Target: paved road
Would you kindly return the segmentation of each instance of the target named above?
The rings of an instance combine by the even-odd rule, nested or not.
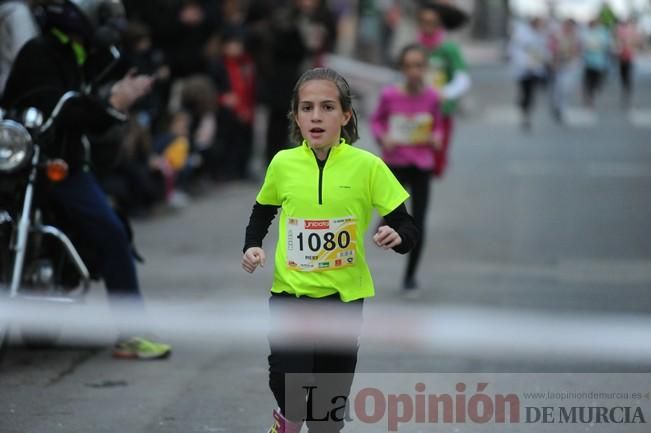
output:
[[[388,372],[611,371],[650,371],[648,318],[651,307],[651,113],[651,80],[642,81],[632,115],[618,110],[616,87],[612,82],[594,114],[575,108],[567,127],[554,125],[541,101],[531,134],[520,131],[512,108],[513,86],[502,67],[490,66],[475,69],[475,89],[466,119],[461,119],[449,177],[433,186],[433,205],[428,218],[427,248],[419,280],[423,290],[419,301],[402,300],[398,291],[404,258],[372,249],[369,255],[377,286],[377,300],[367,304],[370,313],[381,304],[439,309],[440,317],[450,319],[434,330],[440,344],[405,349],[393,344],[362,344],[359,370]],[[262,432],[267,427],[273,402],[266,386],[266,344],[264,336],[216,327],[212,340],[203,329],[198,335],[174,336],[175,352],[169,361],[146,363],[113,361],[101,343],[95,348],[70,347],[46,351],[28,351],[16,346],[9,353],[0,373],[0,433],[105,432]],[[233,301],[244,297],[263,311],[272,272],[271,264],[253,276],[244,275],[239,266],[243,231],[257,188],[255,184],[220,186],[196,199],[190,208],[136,224],[137,241],[148,262],[139,269],[147,299],[178,304],[191,301],[218,318]],[[602,341],[580,340],[605,324],[621,324],[621,335],[609,332]],[[490,329],[495,317],[514,337],[506,344]],[[104,306],[105,295],[98,287],[90,303]],[[362,146],[373,148],[366,133]],[[413,329],[414,334],[427,335],[427,329]],[[555,338],[544,330],[559,329]],[[75,335],[75,329],[66,329],[66,336]],[[273,246],[273,234],[265,244]]]

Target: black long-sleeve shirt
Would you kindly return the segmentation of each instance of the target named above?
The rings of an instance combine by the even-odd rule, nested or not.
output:
[[[269,205],[264,205],[257,202],[253,207],[248,226],[246,228],[244,252],[249,248],[254,247],[261,247],[263,239],[267,235],[269,227],[278,212],[279,206]],[[384,217],[386,224],[395,230],[400,236],[402,240],[401,244],[392,249],[398,253],[405,254],[411,250],[419,240],[420,234],[412,218],[407,211],[406,207],[403,202],[400,206]]]

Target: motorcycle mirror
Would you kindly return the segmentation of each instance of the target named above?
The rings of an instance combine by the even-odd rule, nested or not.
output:
[[[27,129],[37,129],[41,127],[43,123],[43,115],[38,109],[31,107],[26,110],[23,114],[23,123]]]

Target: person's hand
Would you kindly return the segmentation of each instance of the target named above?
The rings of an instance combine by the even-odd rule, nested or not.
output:
[[[389,134],[387,134],[380,140],[382,148],[387,151],[389,151],[395,148],[397,144],[396,143],[392,138],[390,138]]]
[[[431,147],[436,150],[442,150],[443,147],[442,142],[442,138],[439,136],[432,136],[427,143]]]
[[[242,261],[242,267],[245,271],[249,273],[253,273],[258,266],[263,267],[265,263],[266,259],[266,255],[263,249],[258,247],[252,247],[247,249],[243,256]]]
[[[227,107],[232,109],[238,104],[239,100],[238,96],[236,93],[232,92],[227,92],[229,93],[224,94],[221,99],[222,104]]]
[[[109,102],[116,110],[125,112],[140,98],[146,94],[151,90],[154,80],[153,76],[147,75],[136,75],[135,70],[131,70],[119,81],[112,86]]]
[[[373,239],[377,246],[382,248],[386,250],[396,247],[402,243],[402,239],[398,233],[392,228],[389,226],[385,225],[379,227],[376,233],[373,237]]]

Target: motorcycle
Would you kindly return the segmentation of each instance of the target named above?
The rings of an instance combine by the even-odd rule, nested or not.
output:
[[[64,160],[47,158],[40,140],[54,125],[67,104],[97,89],[113,70],[121,59],[121,54],[115,44],[117,33],[105,25],[98,30],[98,46],[106,49],[108,64],[82,92],[70,91],[62,94],[46,121],[42,112],[32,107],[18,113],[0,110],[0,303],[9,303],[14,300],[29,302],[46,302],[52,304],[76,304],[84,302],[92,281],[100,279],[95,249],[83,241],[83,237],[75,234],[75,225],[66,222],[62,212],[57,212],[56,204],[48,199],[48,184],[64,181],[68,172],[68,166]],[[36,329],[19,329],[23,342],[29,346],[49,346],[55,344],[60,334],[62,323],[49,323]],[[8,344],[10,324],[0,316],[0,356]],[[90,155],[90,140],[85,136],[81,136],[86,156]],[[122,220],[131,238],[131,229],[127,219]]]
[[[64,160],[47,158],[40,143],[40,139],[52,126],[67,103],[80,96],[79,92],[69,91],[60,98],[48,119],[44,121],[42,113],[32,107],[21,113],[10,113],[0,111],[0,292],[3,297],[2,302],[9,302],[13,300],[47,302],[59,304],[79,303],[83,301],[96,274],[82,257],[92,257],[91,248],[83,246],[83,240],[74,236],[74,228],[67,226],[65,221],[55,210],[47,195],[48,184],[65,180],[68,168]],[[50,345],[55,343],[59,335],[61,324],[50,323],[34,332],[24,329],[19,329],[24,343],[28,345]],[[0,348],[7,344],[10,324],[0,319]],[[89,146],[88,139],[84,145]]]

